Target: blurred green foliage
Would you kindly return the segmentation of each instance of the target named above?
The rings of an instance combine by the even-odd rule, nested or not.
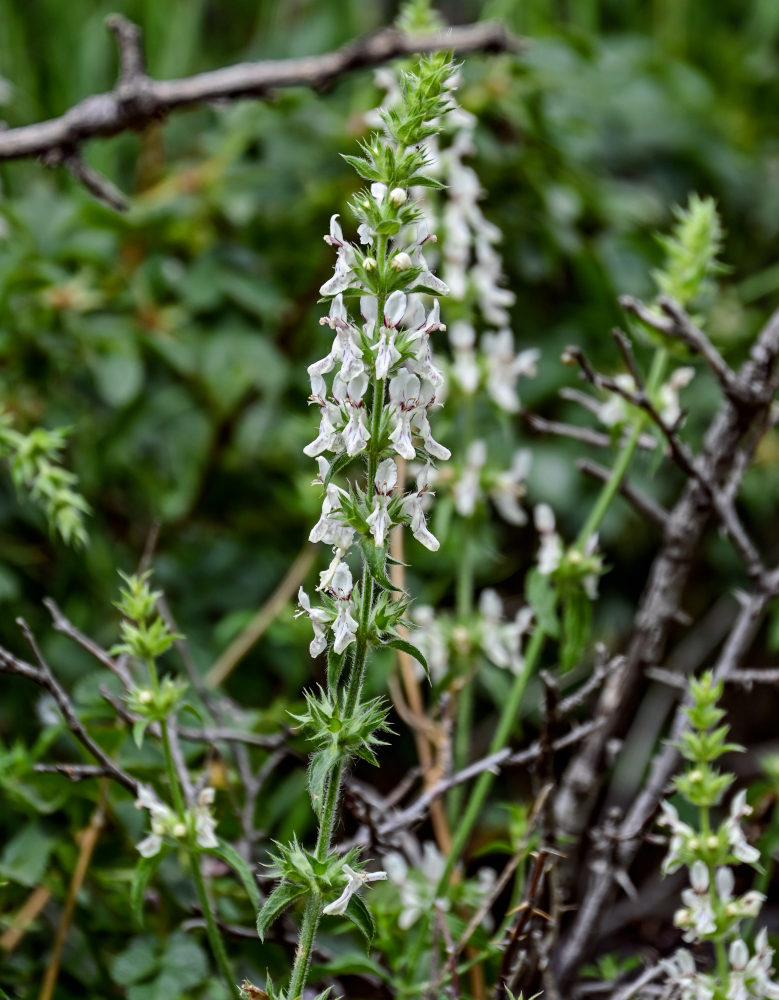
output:
[[[74,553],[48,534],[43,517],[16,495],[9,475],[0,487],[0,642],[24,653],[13,618],[21,612],[33,624],[62,681],[100,705],[93,663],[51,629],[40,598],[52,595],[79,627],[109,646],[117,635],[116,570],[132,571],[153,540],[156,576],[204,671],[282,578],[318,514],[311,464],[301,453],[312,432],[305,365],[323,354],[317,290],[330,271],[331,256],[320,235],[354,189],[353,173],[338,155],[365,131],[362,115],[381,98],[368,73],[346,78],[324,95],[290,90],[267,102],[194,110],[135,135],[93,142],[85,156],[134,197],[125,217],[97,204],[67,177],[33,162],[0,165],[0,399],[18,429],[70,427],[65,460],[91,508],[88,548]],[[605,367],[618,365],[608,329],[625,321],[616,303],[618,293],[652,294],[651,273],[663,254],[650,232],[667,227],[672,206],[693,191],[717,198],[727,236],[724,258],[731,270],[708,326],[727,356],[737,360],[779,290],[779,143],[777,136],[779,7],[771,0],[698,4],[685,0],[490,0],[439,5],[449,23],[495,15],[531,39],[522,57],[474,57],[467,61],[460,101],[479,116],[477,168],[486,192],[485,213],[500,224],[518,345],[543,349],[539,378],[523,388],[525,404],[582,423],[580,412],[553,397],[571,375],[557,361],[565,344],[576,342]],[[396,4],[176,0],[168,3],[38,0],[30,5],[0,0],[0,102],[9,126],[61,113],[79,98],[112,85],[116,60],[103,17],[116,8],[142,25],[152,74],[181,75],[243,59],[321,53],[392,20]],[[51,775],[27,776],[30,763],[73,748],[29,685],[4,680],[0,702],[0,781],[7,806],[0,815],[0,921],[7,926],[34,886],[43,883],[55,900],[4,964],[0,985],[17,997],[32,997],[78,850],[69,831],[87,825],[98,790]],[[219,997],[202,950],[186,935],[134,937],[126,897],[141,818],[127,798],[98,848],[68,942],[56,997],[170,997],[173,980],[187,996]],[[311,678],[307,626],[284,614],[237,670],[228,689],[264,723],[276,719]],[[620,593],[604,582],[609,637],[623,628],[655,542],[651,533],[617,505],[603,527]],[[589,489],[572,466],[573,447],[535,440],[531,496],[552,502],[570,535],[578,528]],[[779,487],[779,439],[769,435],[746,484],[751,516],[764,526],[764,545],[775,552],[777,528],[766,522]],[[266,830],[282,841],[309,823],[303,771],[280,775],[267,804]],[[416,554],[412,591],[451,604],[447,573],[458,557],[454,545],[435,562]],[[153,930],[174,928],[190,891],[166,858]],[[504,527],[491,541],[505,589],[530,558],[523,532]],[[257,980],[283,953],[249,944],[242,954]],[[715,394],[704,377],[689,392],[705,413]],[[703,582],[692,602],[704,606],[713,598]],[[236,900],[232,919],[254,923]],[[49,724],[38,738],[34,704]],[[105,746],[124,737],[106,726]],[[630,546],[613,547],[629,531]]]

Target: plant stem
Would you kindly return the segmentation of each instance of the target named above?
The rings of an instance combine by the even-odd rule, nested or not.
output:
[[[190,847],[191,865],[199,900],[206,924],[206,930],[212,952],[216,960],[223,978],[232,997],[240,1000],[241,993],[234,981],[234,977],[219,929],[216,922],[200,868],[198,851]]]
[[[546,633],[538,626],[528,645],[522,670],[515,678],[508,699],[505,704],[494,736],[489,748],[489,754],[496,753],[506,745],[511,734],[527,682],[535,667],[542,651]],[[480,814],[495,777],[491,772],[486,771],[481,774],[472,791],[464,814],[458,825],[451,851],[436,891],[439,895],[444,894],[451,874],[467,842],[473,827]]]
[[[591,536],[596,532],[615,496],[632,460],[647,421],[647,416],[642,412],[635,417],[632,428],[624,445],[618,455],[609,478],[603,486],[590,514],[580,532],[575,543],[576,547],[583,550]],[[655,354],[647,381],[646,390],[650,395],[658,389],[665,371],[668,359],[667,350],[659,347]]]
[[[470,672],[472,655],[470,651],[456,655],[457,674],[462,686],[457,695],[457,718],[454,741],[454,768],[458,770],[466,765],[469,755],[474,703],[474,685],[473,676]],[[474,551],[472,535],[467,524],[463,542],[463,547],[457,570],[456,609],[459,624],[464,625],[473,608],[474,570]],[[449,815],[452,826],[460,812],[465,788],[459,786],[451,790],[449,798]]]
[[[329,849],[335,822],[343,770],[343,760],[339,760],[329,779],[321,816],[316,849],[316,856],[319,861],[323,861],[326,857]]]
[[[321,896],[318,891],[312,890],[307,902],[302,923],[288,992],[289,1000],[297,1000],[301,997],[306,984],[311,962],[311,957],[316,934],[321,917]]]

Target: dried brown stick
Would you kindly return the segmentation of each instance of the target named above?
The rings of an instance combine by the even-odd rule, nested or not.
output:
[[[184,107],[249,98],[267,98],[280,88],[299,86],[322,89],[348,73],[412,54],[446,50],[458,55],[476,52],[520,52],[525,44],[496,22],[463,25],[423,36],[411,36],[389,27],[319,56],[246,62],[180,79],[160,80],[147,75],[140,29],[120,14],[111,14],[106,23],[116,36],[120,61],[119,79],[112,90],[85,98],[57,118],[0,131],[0,161],[39,157],[68,166],[91,192],[116,208],[124,207],[123,198],[112,185],[80,160],[79,147],[91,138],[112,136],[128,130],[138,130]]]
[[[607,744],[631,715],[631,708],[644,669],[661,661],[668,631],[682,600],[695,552],[713,509],[712,492],[727,488],[731,496],[736,494],[743,470],[739,467],[743,447],[755,425],[766,423],[766,412],[776,387],[775,368],[779,347],[779,311],[763,327],[738,375],[751,389],[749,402],[726,399],[706,433],[698,465],[700,476],[689,479],[667,520],[662,547],[655,560],[638,609],[623,668],[615,672],[604,687],[597,717],[603,724],[581,745],[565,772],[555,806],[559,834],[576,844],[590,824],[591,811],[600,787],[603,774],[602,765]],[[586,949],[586,940],[581,938],[575,947],[566,949],[561,961],[564,978],[570,981]],[[593,925],[585,930],[596,934],[599,915],[603,910],[593,905],[587,914]],[[611,890],[608,886],[600,905],[607,906]],[[580,914],[573,925],[581,929],[583,919]]]
[[[16,620],[20,626],[27,641],[33,651],[38,667],[21,660],[3,648],[0,648],[0,673],[13,674],[27,678],[51,694],[61,713],[68,728],[89,753],[93,757],[102,764],[109,776],[137,796],[138,782],[111,759],[89,735],[78,717],[70,699],[43,658],[32,634],[24,620],[20,618]]]

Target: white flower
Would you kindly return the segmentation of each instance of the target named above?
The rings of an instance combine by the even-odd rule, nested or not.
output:
[[[427,528],[423,499],[429,488],[430,466],[424,466],[418,475],[416,483],[417,493],[412,492],[407,495],[402,502],[402,512],[409,520],[412,533],[417,540],[431,551],[437,551],[441,544]]]
[[[314,632],[314,637],[309,648],[310,654],[314,659],[327,648],[327,641],[324,626],[330,622],[330,615],[322,608],[318,607],[312,608],[309,597],[301,586],[298,592],[298,598],[300,610],[294,613],[296,618],[305,613],[309,618]]]
[[[390,496],[397,482],[397,466],[391,457],[380,462],[374,480],[375,490],[374,505],[372,510],[366,519],[366,523],[370,526],[376,545],[380,547],[384,545],[385,536],[392,523],[387,510]]]
[[[395,407],[393,418],[394,425],[390,437],[396,452],[408,460],[414,459],[416,453],[411,437],[411,418],[419,401],[420,381],[417,376],[403,368],[394,378],[390,380],[389,395],[390,401]]]
[[[465,394],[470,395],[474,394],[478,388],[480,380],[480,373],[475,350],[475,330],[471,324],[460,319],[452,325],[449,332],[449,338],[454,357],[451,370],[452,376]]]
[[[150,822],[152,833],[137,844],[137,849],[143,858],[152,857],[159,853],[163,843],[162,837],[167,834],[172,834],[174,828],[178,821],[176,813],[161,801],[149,786],[141,784],[138,788],[138,796],[135,802],[136,808],[147,809],[150,813]]]
[[[324,236],[325,242],[337,247],[337,257],[333,277],[320,287],[320,293],[324,296],[335,295],[356,284],[358,280],[352,269],[354,258],[354,251],[350,244],[344,240],[337,213],[331,217],[329,236]]]
[[[742,790],[736,794],[731,802],[728,818],[725,823],[725,828],[731,851],[739,861],[750,864],[756,864],[760,859],[760,851],[748,843],[745,837],[741,823],[742,818],[751,814],[752,808],[746,804],[746,790]]]
[[[337,615],[331,626],[334,636],[333,650],[336,654],[340,654],[355,640],[358,623],[352,614],[353,606],[351,598],[353,587],[352,576],[348,566],[344,563],[340,563],[335,572],[331,584],[331,590],[336,600],[337,606]]]
[[[681,821],[675,808],[670,802],[662,801],[661,806],[663,815],[658,820],[659,824],[670,828],[671,834],[668,852],[662,866],[663,875],[671,874],[680,868],[683,864],[681,855],[682,849],[686,847],[690,839],[695,836],[695,832],[691,826]]]
[[[466,463],[459,476],[453,484],[452,490],[455,508],[461,517],[472,517],[481,496],[480,483],[480,473],[487,461],[487,449],[484,440],[476,439],[470,444],[466,456]]]
[[[487,371],[487,390],[497,406],[509,413],[517,413],[522,405],[516,389],[516,381],[521,376],[533,377],[536,373],[536,367],[540,352],[534,348],[515,353],[513,335],[509,329],[505,328],[495,333],[485,333],[481,339],[481,346],[485,359]]]
[[[347,881],[341,896],[323,908],[323,914],[332,915],[340,915],[344,913],[352,896],[362,887],[368,883],[387,879],[387,872],[383,871],[368,873],[355,871],[347,864],[343,864],[343,871],[347,877]]]
[[[210,807],[213,803],[215,795],[214,787],[204,787],[200,793],[194,811],[194,827],[197,843],[205,849],[217,847],[219,843],[215,833],[216,822],[211,813]]]
[[[503,622],[503,603],[496,591],[488,587],[480,594],[479,609],[482,617],[481,628],[481,646],[485,654],[496,666],[508,669],[517,674],[521,672],[524,662],[521,652],[521,638],[528,630],[532,621],[533,613],[531,608],[523,607],[517,613],[513,622]]]
[[[538,571],[544,575],[550,575],[559,567],[563,554],[562,538],[556,532],[554,513],[549,505],[543,503],[536,506],[534,513],[535,526],[540,535],[540,546],[538,558]]]
[[[507,523],[519,526],[527,523],[527,515],[518,501],[525,495],[524,483],[530,470],[531,458],[531,452],[527,449],[519,449],[514,454],[510,469],[498,475],[489,491],[489,495],[500,515]]]

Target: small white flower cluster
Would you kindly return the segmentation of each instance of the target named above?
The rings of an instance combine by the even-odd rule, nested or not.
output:
[[[215,792],[213,787],[206,787],[201,790],[194,808],[182,816],[161,801],[148,785],[140,785],[135,803],[136,808],[149,810],[152,833],[141,841],[137,846],[139,853],[146,858],[157,855],[162,848],[164,836],[176,840],[184,840],[192,829],[197,844],[206,849],[218,847],[218,842],[215,832],[216,822],[211,812]]]
[[[523,668],[522,639],[529,632],[532,621],[532,610],[527,606],[520,608],[513,620],[505,620],[503,602],[497,592],[486,588],[480,595],[478,613],[470,624],[454,624],[446,615],[436,615],[431,606],[419,605],[411,613],[416,626],[415,643],[425,656],[432,680],[438,682],[447,674],[454,653],[478,650],[495,666],[519,674]]]
[[[448,372],[451,382],[467,396],[473,396],[483,387],[495,405],[503,411],[513,414],[520,411],[521,403],[516,384],[520,377],[535,377],[540,351],[535,347],[516,352],[512,331],[506,327],[498,331],[488,331],[482,334],[477,349],[475,328],[469,321],[461,319],[453,323],[449,331],[449,339],[452,355]]]
[[[540,543],[537,563],[538,571],[545,576],[557,576],[566,580],[578,579],[588,598],[595,600],[598,595],[598,583],[602,568],[602,561],[598,551],[598,534],[591,535],[581,551],[574,546],[566,550],[561,537],[557,531],[554,512],[548,504],[543,503],[536,506],[534,513],[535,527],[539,533]]]
[[[746,942],[737,936],[739,921],[758,916],[765,898],[762,893],[751,890],[740,896],[734,896],[735,879],[731,867],[721,865],[713,868],[699,857],[690,864],[690,887],[682,892],[683,907],[676,912],[673,922],[682,930],[685,942],[694,943],[726,934],[733,936],[728,949],[729,969],[725,993],[719,992],[717,976],[700,972],[691,953],[681,948],[663,964],[670,978],[679,988],[682,1000],[714,1000],[714,996],[724,996],[729,1000],[779,1000],[779,983],[773,982],[773,951],[769,946],[765,928],[757,934],[752,958]],[[739,862],[753,865],[759,862],[760,852],[747,841],[740,821],[752,812],[746,801],[746,793],[742,790],[732,799],[727,820],[705,837],[681,820],[675,807],[668,802],[662,804],[663,815],[659,822],[671,830],[669,849],[662,868],[664,874],[673,873],[703,851],[728,854]]]
[[[695,368],[685,366],[674,371],[669,378],[653,395],[653,404],[667,426],[674,427],[680,419],[682,412],[679,396],[680,391],[690,384],[695,374]],[[630,409],[626,400],[615,392],[608,399],[596,405],[595,410],[598,419],[608,428],[620,428],[631,418]],[[614,380],[622,390],[630,394],[637,394],[638,387],[633,376],[627,373],[620,373],[615,376]]]
[[[487,445],[481,438],[472,441],[467,451],[464,465],[456,472],[452,485],[452,491],[455,508],[460,517],[468,518],[473,516],[481,502],[487,497],[492,501],[501,517],[509,524],[520,526],[527,522],[527,515],[519,503],[526,493],[524,484],[530,469],[531,455],[529,449],[518,449],[514,454],[510,468],[493,475],[487,469]]]
[[[446,860],[434,843],[425,841],[418,866],[410,867],[405,857],[399,851],[390,851],[382,860],[387,873],[382,873],[399,891],[401,902],[401,910],[398,922],[399,929],[405,931],[411,928],[421,916],[427,913],[434,907],[445,912],[450,908],[450,900],[435,895],[445,868]],[[496,876],[493,869],[484,867],[478,871],[475,878],[460,884],[463,902],[474,909],[488,896],[494,885]]]

